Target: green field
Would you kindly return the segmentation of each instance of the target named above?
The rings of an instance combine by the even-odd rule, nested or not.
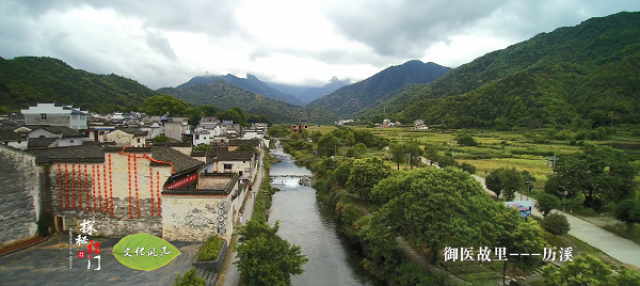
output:
[[[499,131],[469,130],[415,130],[411,128],[369,128],[374,135],[381,136],[395,142],[400,142],[411,139],[417,140],[421,145],[430,144],[436,146],[442,154],[452,154],[450,142],[455,139],[457,134],[463,132],[471,134],[480,144],[475,147],[458,146],[454,145],[453,155],[457,162],[468,162],[476,167],[478,175],[485,176],[493,170],[503,167],[514,167],[520,171],[527,170],[538,179],[533,189],[541,189],[546,179],[553,171],[551,163],[543,159],[556,155],[561,159],[562,155],[580,151],[581,146],[570,146],[570,140],[577,133],[569,131],[551,131],[565,135],[566,140],[544,139],[549,130]],[[634,136],[629,132],[619,131],[606,140],[584,140],[584,144],[605,145],[623,145],[627,147],[622,150],[627,153],[632,161],[640,159],[640,137]],[[311,126],[310,131],[330,132],[336,128],[335,126]],[[368,156],[386,156],[386,152],[382,150],[369,150]],[[635,180],[640,182],[640,176]],[[395,164],[389,164],[395,168]]]

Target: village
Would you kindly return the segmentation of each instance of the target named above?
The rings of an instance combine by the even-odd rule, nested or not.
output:
[[[4,202],[0,208],[4,229],[11,230],[0,233],[0,246],[15,243],[35,237],[40,223],[45,218],[53,219],[48,231],[62,233],[71,228],[78,229],[83,220],[94,220],[98,235],[104,237],[121,237],[142,232],[173,241],[202,241],[215,233],[225,239],[230,237],[238,220],[241,205],[250,190],[260,167],[260,158],[263,149],[269,146],[266,123],[256,123],[244,128],[232,121],[222,121],[212,117],[203,117],[196,128],[189,126],[187,117],[150,116],[137,112],[100,115],[62,104],[41,103],[22,110],[20,115],[14,114],[0,117],[0,182],[4,187],[0,189]]]

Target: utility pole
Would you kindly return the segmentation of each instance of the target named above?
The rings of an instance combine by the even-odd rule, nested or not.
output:
[[[343,161],[345,160],[346,156],[346,150],[344,145],[345,141],[344,140],[342,141],[343,145],[343,151],[342,149],[343,156]]]

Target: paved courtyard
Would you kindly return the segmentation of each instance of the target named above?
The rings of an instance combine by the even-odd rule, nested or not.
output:
[[[87,269],[87,258],[78,258],[78,251],[87,251],[87,244],[82,247],[74,245],[74,257],[72,261],[72,269],[69,269],[69,236],[60,235],[51,238],[47,241],[23,250],[0,257],[0,285],[34,285],[38,286],[51,285],[172,285],[177,274],[181,274],[193,267],[192,263],[201,242],[170,242],[183,253],[164,267],[151,271],[141,271],[128,268],[119,263],[110,252],[119,239],[98,238],[93,240],[101,243],[101,271],[92,270],[97,267],[97,259],[92,259],[91,270]]]

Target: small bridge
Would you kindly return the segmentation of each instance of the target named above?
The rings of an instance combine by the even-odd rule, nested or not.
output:
[[[305,177],[307,178],[311,178],[314,176],[310,174],[308,175],[293,174],[275,175],[271,174],[270,177],[282,177],[297,178],[301,178]]]

